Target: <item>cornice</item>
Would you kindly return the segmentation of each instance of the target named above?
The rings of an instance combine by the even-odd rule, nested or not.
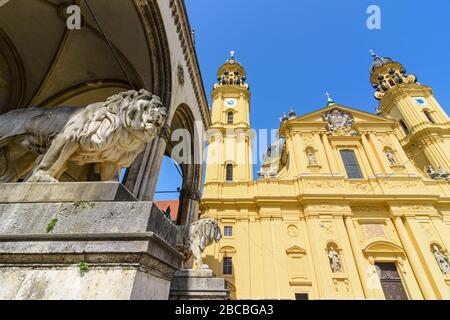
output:
[[[211,120],[210,113],[200,69],[193,39],[192,32],[186,10],[184,0],[170,0],[169,5],[172,11],[172,15],[179,38],[191,81],[196,97],[197,102],[200,109],[201,116],[206,129],[211,125]]]

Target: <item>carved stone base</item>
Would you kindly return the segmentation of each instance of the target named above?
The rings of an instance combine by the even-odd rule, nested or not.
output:
[[[0,183],[0,203],[14,203],[59,202],[94,201],[137,201],[134,195],[118,182],[60,182],[58,183]]]
[[[224,300],[228,299],[229,295],[227,288],[227,283],[225,279],[221,278],[216,278],[212,270],[208,269],[199,270],[189,269],[183,269],[175,272],[170,291],[170,300]]]
[[[171,280],[175,271],[181,267],[182,255],[175,250],[177,230],[151,202],[115,202],[98,199],[104,201],[80,202],[0,203],[0,299],[168,299]],[[57,193],[63,192],[59,188],[43,186],[47,190],[53,190]],[[73,189],[78,190],[79,185],[73,182]],[[6,193],[8,185],[0,185]],[[40,184],[31,187],[37,192]],[[51,199],[53,191],[46,195]]]

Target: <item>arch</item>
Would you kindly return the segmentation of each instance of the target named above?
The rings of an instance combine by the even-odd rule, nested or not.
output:
[[[423,112],[426,117],[432,124],[436,123],[434,119],[429,110],[424,109]]]
[[[406,136],[407,135],[411,132],[410,131],[408,127],[404,121],[405,120],[399,120],[399,124]]]
[[[0,90],[0,108],[0,113],[3,113],[7,111],[6,106],[17,106],[21,105],[24,97],[25,85],[26,82],[24,68],[17,49],[4,31],[0,27],[0,85],[1,83],[0,89],[4,90],[3,94]]]
[[[99,79],[86,84],[75,85],[59,92],[39,104],[41,106],[51,107],[52,106],[85,106],[92,103],[104,101],[109,97],[120,92],[130,90],[132,89],[128,82],[121,80],[107,79],[109,80]],[[136,88],[139,85],[134,84]]]
[[[331,247],[333,247],[334,250],[338,251],[342,251],[342,250],[338,244],[338,242],[334,240],[328,240],[326,245],[325,250],[328,252]]]
[[[225,254],[232,254],[236,253],[236,249],[232,246],[224,246],[220,248],[220,253]]]
[[[164,154],[175,160],[180,166],[183,176],[183,181],[180,194],[180,209],[177,221],[177,224],[187,224],[198,219],[198,212],[200,196],[201,172],[201,165],[197,159],[201,159],[201,147],[197,145],[195,127],[195,119],[190,107],[185,104],[181,104],[174,110],[172,118],[170,121],[170,129],[171,137],[167,140]],[[179,139],[174,141],[171,139]]]
[[[404,255],[404,253],[403,248],[393,242],[381,240],[377,240],[370,243],[363,249],[363,252],[368,255],[376,255],[389,253],[390,254],[397,254]]]
[[[444,245],[443,245],[439,242],[435,240],[431,241],[429,241],[429,247],[431,252],[434,252],[434,246],[437,246],[440,251],[446,251],[444,252],[448,251],[446,250]]]
[[[229,163],[227,163],[225,169],[226,167],[225,177],[226,175],[226,181],[228,182],[232,182],[234,177],[234,168],[233,164]]]
[[[234,112],[232,111],[228,111],[227,114],[227,124],[234,124]]]

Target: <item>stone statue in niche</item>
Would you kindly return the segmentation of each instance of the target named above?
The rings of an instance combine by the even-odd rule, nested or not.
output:
[[[137,156],[156,135],[165,122],[167,116],[166,111],[158,97],[145,90],[136,91],[132,90],[114,95],[105,102],[94,103],[85,107],[64,107],[19,109],[0,116],[0,182],[14,182],[24,179],[30,182],[57,182],[66,169],[67,162],[72,162],[78,165],[83,165],[89,163],[99,164],[101,179],[107,181],[118,179],[119,173],[122,168],[130,166]]]
[[[450,274],[450,265],[446,257],[440,252],[439,248],[435,245],[433,247],[433,252],[436,260],[443,274]]]
[[[203,250],[214,242],[219,242],[222,237],[219,225],[217,220],[210,218],[206,218],[195,222],[187,226],[179,226],[179,238],[178,242],[181,246],[181,250],[184,256],[184,263],[185,265],[192,255],[197,262],[199,269],[209,269],[209,265],[203,264],[202,254]]]
[[[307,154],[308,161],[308,165],[317,165],[317,161],[315,153],[312,149],[308,149]]]
[[[390,165],[392,166],[397,164],[397,163],[394,156],[393,152],[390,150],[386,150],[385,154],[388,160]]]
[[[329,248],[328,255],[330,262],[331,268],[334,273],[340,272],[342,270],[342,266],[340,258],[338,252],[334,250],[334,249],[332,246]]]

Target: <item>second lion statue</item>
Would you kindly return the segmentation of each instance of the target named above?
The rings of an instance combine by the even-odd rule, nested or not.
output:
[[[0,182],[14,182],[26,179],[29,182],[56,182],[67,168],[67,162],[72,162],[78,165],[93,163],[99,164],[101,180],[110,181],[118,178],[118,173],[122,168],[130,166],[137,156],[157,134],[159,129],[163,126],[167,117],[166,111],[158,97],[145,90],[136,91],[132,90],[113,95],[104,102],[94,103],[85,107],[64,107],[19,109],[0,116]]]
[[[184,256],[184,260],[183,264],[185,265],[192,255],[197,262],[199,269],[209,269],[209,265],[203,264],[202,254],[203,250],[214,242],[219,242],[222,237],[219,225],[217,220],[210,218],[206,218],[195,222],[187,226],[181,226],[179,230],[179,237],[178,242],[182,246],[181,250]]]

